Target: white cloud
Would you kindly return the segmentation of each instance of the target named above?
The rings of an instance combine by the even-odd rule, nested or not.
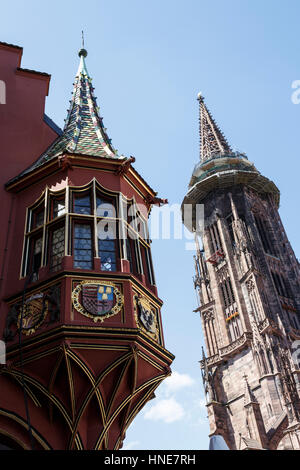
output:
[[[199,407],[204,410],[206,410],[206,400],[205,398],[201,398],[197,400],[196,400],[195,404]]]
[[[174,392],[178,390],[183,388],[192,386],[195,382],[188,374],[181,374],[176,371],[174,371],[171,376],[167,377],[164,382],[165,388],[166,388],[168,392]]]
[[[169,398],[167,399],[161,399],[147,411],[144,415],[145,419],[156,421],[161,420],[167,423],[171,423],[182,419],[185,414],[183,407],[173,398]]]
[[[125,443],[125,444],[122,448],[121,450],[130,450],[134,449],[139,445],[139,441],[131,441],[127,443]]]

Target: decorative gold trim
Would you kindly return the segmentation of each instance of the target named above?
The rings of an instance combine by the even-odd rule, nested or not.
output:
[[[12,441],[17,443],[21,448],[25,450],[29,450],[29,446],[28,448],[22,441],[18,439],[13,435],[4,430],[5,429],[0,428],[0,438],[1,436],[1,435],[9,437]]]
[[[153,306],[146,297],[134,294],[134,314],[136,323],[141,330],[157,342],[159,341],[159,328],[157,314],[157,309],[153,307]],[[151,314],[154,322],[153,326],[155,331],[150,331],[152,330],[147,329],[143,322],[141,321],[138,309],[141,308],[145,310]]]
[[[42,325],[45,320],[48,313],[48,300],[44,301],[44,293],[41,293],[42,297],[40,297],[42,302],[40,306],[39,318],[37,320],[30,328],[26,327],[26,319],[32,318],[33,314],[31,308],[31,303],[35,301],[34,294],[26,300],[22,311],[21,307],[18,317],[17,324],[17,328],[20,329],[21,327],[21,316],[22,318],[22,333],[28,336],[36,332],[37,329]]]
[[[0,412],[0,416],[5,416],[21,425],[22,427],[26,429],[28,428],[28,424],[18,415],[12,413],[8,411],[1,409]],[[32,434],[34,438],[38,441],[45,450],[50,450],[50,448],[48,444],[43,440],[42,436],[39,435],[35,429],[32,429]],[[16,440],[15,436],[14,439]]]
[[[119,313],[122,308],[124,304],[124,297],[117,287],[115,283],[106,280],[100,281],[92,280],[86,280],[88,281],[83,281],[78,284],[75,288],[72,293],[72,302],[75,309],[80,313],[87,317],[93,319],[95,323],[98,321],[102,322],[106,319]],[[116,299],[116,303],[109,312],[103,315],[99,315],[95,316],[89,312],[80,304],[79,297],[83,285],[112,286],[114,289],[114,294]]]

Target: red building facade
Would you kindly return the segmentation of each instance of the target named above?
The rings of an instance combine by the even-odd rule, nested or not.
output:
[[[147,221],[152,205],[163,202],[131,165],[135,159],[118,155],[106,133],[94,95],[94,90],[85,63],[86,49],[79,50],[80,64],[75,80],[69,111],[63,132],[44,114],[44,105],[50,79],[48,75],[19,69],[22,49],[1,43],[0,52],[4,71],[0,77],[7,85],[6,105],[0,105],[1,137],[1,159],[9,163],[2,174],[1,198],[4,207],[3,228],[1,232],[1,306],[0,327],[7,349],[6,364],[0,366],[0,443],[11,448],[40,449],[120,449],[128,426],[147,401],[152,398],[158,385],[169,374],[173,355],[165,349],[160,312],[162,303],[157,294],[152,263]],[[29,116],[24,118],[22,106]]]

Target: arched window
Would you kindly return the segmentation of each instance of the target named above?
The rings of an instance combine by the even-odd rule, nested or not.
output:
[[[277,256],[273,241],[268,225],[266,221],[262,219],[262,217],[255,213],[254,217],[256,226],[258,230],[259,234],[263,247],[264,251],[269,254],[275,256]]]

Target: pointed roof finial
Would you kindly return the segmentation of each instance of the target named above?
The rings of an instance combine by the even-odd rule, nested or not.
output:
[[[88,53],[86,49],[84,47],[84,33],[82,30],[82,47],[79,51],[78,54],[80,58],[80,62],[78,70],[76,76],[77,77],[81,76],[81,75],[89,77],[89,75],[85,62],[85,58],[87,57]]]
[[[207,108],[204,102],[204,98],[201,92],[197,94],[197,99],[199,102],[199,120],[200,126],[199,130],[200,136],[200,158],[201,162],[208,160],[217,156],[218,155],[224,155],[233,153],[232,149],[228,143],[226,139],[215,122]]]
[[[78,53],[79,57],[87,57],[88,54],[87,51],[84,46],[84,33],[82,29],[82,47],[79,51]]]

